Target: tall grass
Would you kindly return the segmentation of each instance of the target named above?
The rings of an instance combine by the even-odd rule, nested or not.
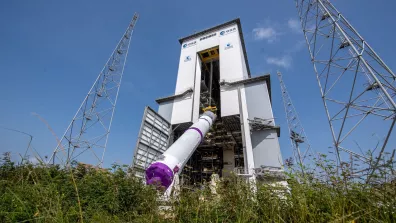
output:
[[[205,184],[199,189],[191,190],[182,188],[178,196],[173,198],[166,204],[159,202],[157,191],[153,188],[144,185],[139,179],[135,178],[126,166],[114,165],[108,170],[91,168],[81,165],[73,164],[72,171],[62,169],[57,166],[48,166],[28,164],[14,164],[9,158],[5,157],[0,166],[0,222],[161,222],[352,222],[396,222],[396,184],[391,182],[374,185],[369,185],[335,175],[328,175],[324,178],[314,176],[302,177],[299,171],[293,170],[288,175],[288,188],[282,188],[268,184],[257,184],[256,191],[243,179],[235,176],[222,180],[218,183],[215,195],[209,186]],[[168,210],[159,210],[162,205],[168,206]],[[79,213],[81,208],[82,218]]]

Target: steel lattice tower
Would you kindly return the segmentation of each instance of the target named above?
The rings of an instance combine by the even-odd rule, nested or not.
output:
[[[338,162],[342,164],[343,155],[339,152],[346,151],[352,154],[359,149],[373,158],[363,159],[367,169],[359,171],[369,178],[374,171],[380,168],[386,149],[395,145],[389,145],[390,138],[395,124],[396,102],[395,104],[396,91],[395,82],[396,76],[371,47],[336,8],[327,0],[296,0],[296,5],[307,44],[316,75],[331,131]]]
[[[309,142],[304,129],[294,106],[284,83],[282,75],[279,71],[277,74],[280,84],[284,106],[288,126],[290,141],[291,139],[291,144],[293,151],[293,155],[299,166],[303,169],[302,167],[307,156],[311,155],[311,146]]]
[[[115,109],[124,69],[128,53],[131,37],[139,15],[135,13],[127,29],[89,91],[58,144],[48,162],[58,163],[67,167],[74,160],[81,162],[89,163],[100,166],[103,162],[105,152],[112,121]]]

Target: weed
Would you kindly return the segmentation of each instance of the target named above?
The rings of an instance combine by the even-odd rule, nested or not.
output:
[[[288,186],[286,190],[270,184],[257,183],[257,190],[251,190],[252,186],[240,177],[232,176],[219,182],[216,188],[216,194],[212,193],[214,189],[205,184],[198,189],[182,189],[177,197],[168,202],[169,208],[165,214],[159,210],[162,204],[158,201],[158,192],[152,187],[146,186],[140,179],[135,177],[127,166],[114,165],[109,169],[99,169],[84,165],[74,163],[69,170],[63,169],[56,165],[46,166],[42,164],[34,165],[30,163],[16,164],[5,154],[0,165],[0,222],[187,222],[352,222],[396,222],[396,183],[386,182],[374,185],[370,185],[335,174],[335,170],[322,162],[320,167],[314,167],[324,171],[328,175],[320,177],[306,169],[305,177],[296,169],[287,174]]]

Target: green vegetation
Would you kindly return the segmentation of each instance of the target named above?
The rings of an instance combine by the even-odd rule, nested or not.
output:
[[[236,177],[231,177],[220,182],[216,188],[217,193],[213,194],[209,186],[204,184],[200,190],[182,190],[179,195],[167,204],[170,208],[166,211],[160,209],[161,204],[157,198],[157,193],[154,188],[146,186],[138,179],[134,177],[126,166],[113,165],[111,169],[105,170],[74,164],[70,171],[66,171],[56,166],[46,167],[42,165],[24,164],[16,164],[12,162],[5,156],[0,166],[0,222],[352,222],[396,222],[396,185],[391,183],[383,183],[376,186],[361,184],[353,180],[346,180],[335,175],[331,165],[321,167],[327,174],[325,182],[314,177],[300,177],[299,171],[293,171],[288,175],[289,190],[265,184],[259,184],[255,193],[243,179]]]

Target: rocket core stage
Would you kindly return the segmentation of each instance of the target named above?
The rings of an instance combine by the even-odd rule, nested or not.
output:
[[[153,184],[164,187],[165,191],[172,183],[174,176],[185,164],[194,152],[199,145],[203,140],[205,136],[216,119],[216,115],[210,111],[205,111],[198,120],[190,128],[159,157],[157,161],[153,163],[147,168],[146,173],[146,183],[149,185]]]

